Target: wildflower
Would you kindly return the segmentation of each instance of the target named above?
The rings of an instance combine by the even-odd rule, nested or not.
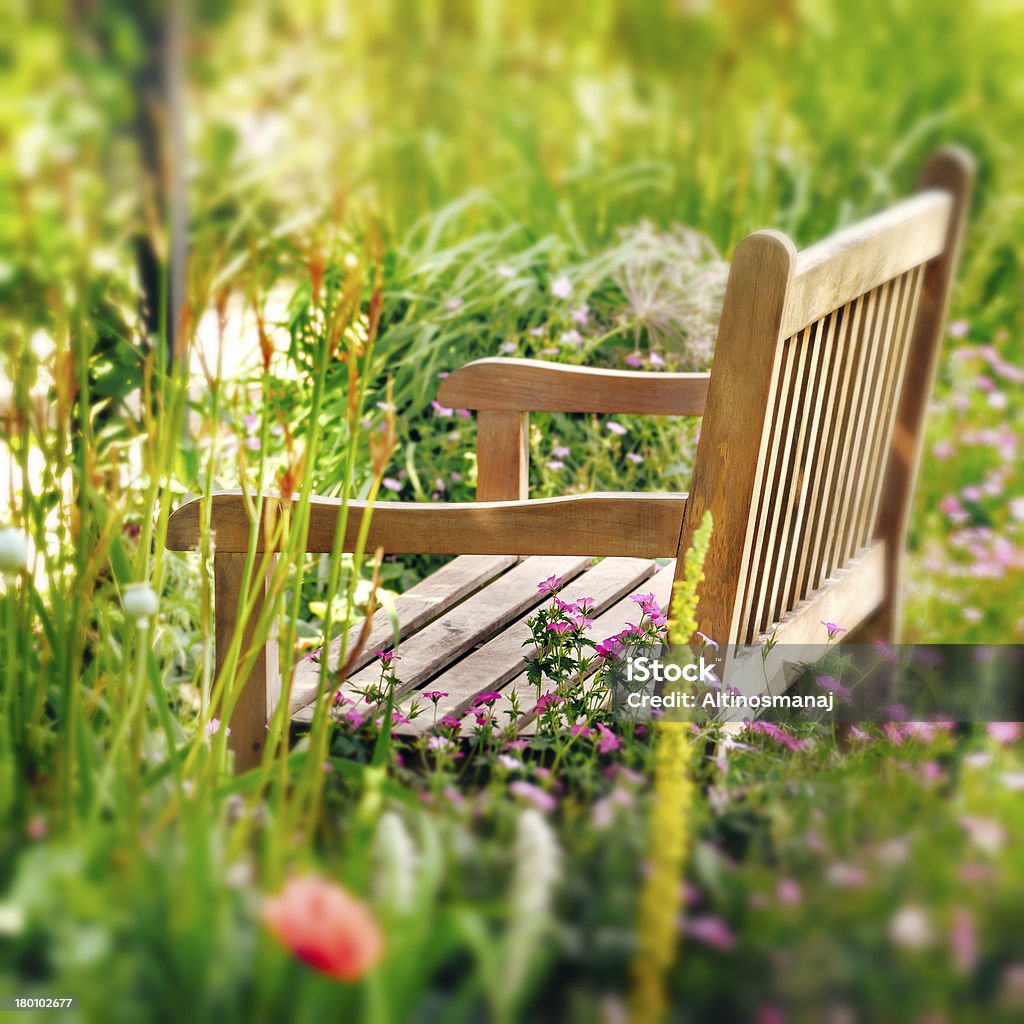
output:
[[[582,612],[571,617],[572,622],[576,629],[583,631],[592,628],[594,624],[594,620],[585,616]]]
[[[551,460],[546,463],[546,468],[552,471],[558,471],[564,469],[564,463],[559,460]]]
[[[517,343],[513,341],[506,341],[500,346],[499,351],[504,354],[511,354],[516,352],[518,348]]]
[[[123,607],[127,616],[135,621],[136,625],[140,628],[144,628],[147,624],[149,619],[157,613],[159,603],[157,595],[151,586],[147,583],[136,583],[125,586],[122,601]]]
[[[957,338],[963,338],[969,333],[969,325],[967,321],[961,319],[951,322],[948,327],[948,331],[951,336]]]
[[[562,459],[570,455],[570,450],[567,446],[561,445],[557,445],[552,450],[552,455],[558,459]]]
[[[27,571],[29,564],[29,552],[28,537],[24,532],[12,527],[0,528],[0,574],[10,578]]]
[[[309,663],[315,664],[319,663],[322,651],[321,647],[316,649],[312,650],[305,655],[303,660]]]
[[[333,704],[336,706],[347,704],[354,704],[354,702],[339,689],[334,693],[333,700]]]
[[[533,709],[534,713],[541,714],[560,703],[564,702],[568,699],[549,690],[539,698]]]
[[[443,729],[458,729],[461,725],[461,720],[457,717],[450,714],[443,716],[439,724]]]
[[[950,934],[950,944],[956,969],[959,973],[964,974],[970,973],[974,968],[977,962],[979,949],[977,930],[974,918],[970,911],[963,907],[959,907],[954,911]]]
[[[216,735],[221,728],[222,723],[219,719],[215,717],[208,722],[205,728],[206,737],[211,738]],[[225,735],[230,737],[231,731],[230,727],[225,727]]]
[[[792,906],[800,903],[802,896],[802,890],[798,883],[792,879],[787,878],[780,880],[776,890],[777,899],[781,905]]]
[[[596,728],[599,736],[597,744],[599,752],[603,754],[612,752],[618,750],[622,745],[622,740],[606,726],[601,723],[597,723]]]
[[[657,352],[650,352],[649,359],[651,365],[660,367],[665,365],[665,359]]]
[[[454,297],[446,302],[445,308],[449,310],[456,310],[463,306],[465,301],[462,297]]]
[[[853,889],[862,888],[867,885],[869,880],[867,872],[863,867],[856,865],[850,865],[840,862],[830,864],[826,872],[826,878],[829,883],[842,888],[849,888]]]
[[[847,629],[829,621],[820,620],[822,625],[826,628],[829,640],[833,640],[839,635],[848,631]]]
[[[1006,841],[1006,831],[997,820],[967,815],[962,815],[959,820],[961,825],[973,843],[986,854],[993,856],[999,853]]]
[[[455,742],[451,738],[439,735],[433,735],[428,738],[427,743],[427,748],[436,752],[448,753],[453,751],[456,747]]]
[[[593,730],[587,726],[581,723],[575,723],[570,729],[570,734],[575,737],[584,738],[582,739],[588,738],[593,734]]]
[[[933,940],[933,933],[928,916],[924,909],[918,906],[905,906],[898,911],[890,923],[889,930],[889,937],[895,944],[908,949],[914,950],[926,948]]]
[[[875,648],[884,661],[895,664],[898,658],[893,648],[881,640],[877,640],[874,645]]]
[[[351,708],[344,716],[346,722],[355,729],[361,728],[365,722],[365,717],[356,710]]]
[[[524,767],[523,762],[517,758],[507,754],[502,753],[497,755],[496,759],[497,763],[507,770],[512,771],[520,770]]]
[[[595,646],[595,652],[599,658],[606,660],[614,660],[620,657],[624,649],[624,645],[618,636],[611,636]]]
[[[581,334],[576,329],[571,329],[561,334],[560,341],[564,344],[570,344],[579,347],[583,345],[584,340]]]
[[[628,432],[629,429],[615,421],[609,421],[606,425],[607,429],[612,433],[618,436],[625,436]]]
[[[624,362],[631,367],[638,368],[644,366],[644,359],[642,355],[638,353],[632,353],[626,357]]]
[[[554,297],[563,299],[571,297],[572,292],[572,284],[567,276],[562,275],[551,281],[551,292]]]
[[[453,409],[444,406],[435,399],[431,401],[431,407],[438,416],[445,417],[451,417],[453,414]]]
[[[553,575],[537,584],[538,593],[544,594],[548,593],[555,594],[564,583],[564,578]]]
[[[636,465],[641,465],[644,461],[643,456],[637,453],[629,452],[625,456],[628,461]]]
[[[368,907],[340,885],[316,875],[307,875],[289,880],[279,895],[264,900],[260,915],[264,924],[279,943],[312,968],[338,980],[349,982],[359,979],[379,963],[383,954],[383,938],[380,928]]]
[[[571,312],[572,321],[580,325],[586,325],[589,320],[590,308],[585,302],[578,307],[574,308]]]
[[[839,681],[836,677],[829,675],[822,675],[815,678],[816,684],[822,689],[837,696],[842,699],[850,699],[853,693]]]
[[[753,720],[745,719],[744,723],[748,732],[764,734],[789,750],[794,752],[802,749],[806,746],[805,742],[792,736],[778,725],[764,720]]]
[[[373,657],[379,659],[382,664],[386,665],[390,665],[393,661],[402,660],[401,657],[396,655],[394,651],[387,651],[379,650],[374,652]]]
[[[1000,744],[1013,744],[1021,737],[1024,726],[1018,722],[989,722],[986,727],[986,731],[989,738]]]
[[[425,691],[420,695],[425,699],[429,700],[436,705],[438,701],[449,696],[448,693],[440,691]]]
[[[569,622],[562,621],[558,622],[552,622],[547,625],[547,630],[560,636],[572,629],[572,624]]]
[[[720,645],[715,641],[707,636],[702,632],[698,630],[696,634],[701,640],[703,644],[711,647],[716,651],[720,650]]]
[[[735,946],[735,938],[725,922],[719,918],[711,915],[707,915],[684,919],[682,931],[702,944],[722,952],[729,952]]]
[[[524,780],[515,780],[508,785],[509,794],[523,798],[531,804],[538,810],[544,812],[554,811],[558,805],[557,798],[546,790]]]
[[[485,691],[478,694],[471,702],[471,707],[476,707],[484,705],[489,707],[502,697],[502,694],[496,691]]]

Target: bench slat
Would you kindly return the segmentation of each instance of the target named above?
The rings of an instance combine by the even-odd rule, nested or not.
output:
[[[460,714],[466,711],[472,699],[484,690],[499,690],[511,680],[523,673],[527,651],[524,644],[531,636],[526,620],[536,612],[535,608],[506,628],[503,632],[433,678],[425,688],[448,693],[437,704],[437,720],[447,714]],[[571,602],[587,596],[594,598],[593,616],[597,624],[602,613],[627,593],[636,589],[656,571],[657,563],[649,560],[610,558],[602,561],[572,582],[560,595],[562,601]],[[434,707],[428,702],[424,712],[402,731],[417,734],[429,732],[434,722]],[[417,694],[412,692],[408,698],[415,699]]]
[[[485,586],[518,561],[515,556],[464,555],[456,558],[396,598],[394,608],[399,620],[400,638],[405,638],[451,608],[461,600]],[[382,608],[373,617],[370,633],[363,651],[352,667],[357,670],[371,661],[376,650],[392,648],[394,636],[393,623],[388,611]],[[319,663],[302,660],[294,668],[292,709],[297,712],[316,698],[320,668]],[[340,635],[330,643],[327,656],[332,670],[338,667],[342,642]],[[348,632],[347,650],[351,652],[364,626],[362,620]]]
[[[539,556],[526,559],[492,583],[408,638],[398,649],[400,659],[395,668],[401,684],[396,689],[396,698],[420,687],[448,665],[477,645],[485,642],[502,630],[506,624],[538,604],[544,598],[537,591],[537,582],[553,575],[573,579],[593,561],[587,556]],[[379,660],[374,659],[352,675],[339,689],[344,695],[356,701],[360,699],[355,691],[376,684],[380,674]],[[297,721],[311,721],[313,708],[306,707],[295,716]]]

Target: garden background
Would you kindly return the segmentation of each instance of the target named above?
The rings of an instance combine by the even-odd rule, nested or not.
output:
[[[204,555],[168,555],[160,543],[168,511],[186,496],[240,483],[333,495],[473,499],[473,419],[435,402],[438,378],[473,357],[514,354],[594,365],[707,369],[730,250],[750,229],[775,226],[805,245],[907,193],[924,156],[947,141],[971,150],[979,178],[933,407],[914,520],[905,639],[951,643],[1024,643],[1024,545],[1022,304],[1024,11],[1017,2],[610,3],[221,2],[181,8],[127,4],[10,5],[0,17],[4,86],[0,102],[1,522],[30,537],[29,571],[6,575],[0,663],[5,721],[0,759],[0,993],[75,995],[85,1019],[297,1019],[328,1013],[375,1021],[652,1019],[634,963],[656,928],[637,897],[666,856],[658,837],[684,829],[687,865],[662,894],[680,944],[663,980],[674,1020],[1018,1019],[1024,1006],[1023,764],[1018,726],[870,728],[843,751],[822,730],[758,731],[716,745],[713,726],[688,754],[694,787],[652,793],[657,745],[636,733],[571,745],[553,774],[526,751],[489,749],[424,772],[381,731],[332,723],[273,753],[261,771],[232,780],[212,697],[211,596]],[[530,494],[686,488],[697,422],[556,415],[532,417]],[[372,590],[372,557],[308,560],[290,540],[291,588],[279,609],[291,657],[309,657],[363,607]],[[337,913],[382,938],[342,971],[304,965],[268,894],[309,875],[366,901]],[[375,571],[384,591],[401,592],[438,560],[387,560]],[[152,585],[160,611],[131,616],[130,583]]]

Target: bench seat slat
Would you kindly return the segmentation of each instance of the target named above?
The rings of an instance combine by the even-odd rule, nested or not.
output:
[[[535,607],[508,627],[499,635],[448,668],[422,688],[445,692],[449,696],[438,701],[436,718],[464,712],[477,694],[486,690],[500,690],[509,681],[523,673],[527,651],[524,644],[531,636],[526,620],[537,612]],[[649,560],[618,558],[607,558],[574,580],[560,595],[563,601],[572,602],[587,596],[594,598],[595,629],[602,613],[626,594],[640,587],[658,568],[657,563]],[[429,733],[434,721],[434,706],[428,702],[425,711],[405,731],[415,734]],[[416,693],[411,693],[409,699],[416,699]]]
[[[396,598],[394,608],[399,621],[399,637],[404,639],[450,609],[460,601],[490,583],[503,572],[518,561],[515,555],[464,555],[456,558]],[[369,636],[360,657],[354,662],[353,669],[357,670],[371,661],[375,650],[391,648],[394,638],[392,618],[387,609],[380,608],[374,615]],[[294,669],[292,709],[297,711],[310,703],[316,696],[320,667],[318,663],[301,660]],[[332,669],[338,668],[342,638],[337,636],[330,644],[327,656]],[[364,626],[362,620],[349,631],[347,650],[352,650]]]

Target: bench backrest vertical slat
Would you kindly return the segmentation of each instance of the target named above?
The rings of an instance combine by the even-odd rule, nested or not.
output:
[[[705,510],[711,509],[715,525],[698,612],[701,631],[722,643],[751,642],[770,634],[802,605],[860,579],[884,563],[884,597],[879,602],[894,633],[908,511],[920,449],[923,417],[932,383],[971,177],[970,159],[958,151],[944,151],[927,164],[920,193],[799,253],[788,239],[774,232],[758,232],[739,244],[730,273],[680,547],[684,552]],[[864,622],[878,610],[853,602]],[[884,556],[865,561],[865,552],[882,544]]]

